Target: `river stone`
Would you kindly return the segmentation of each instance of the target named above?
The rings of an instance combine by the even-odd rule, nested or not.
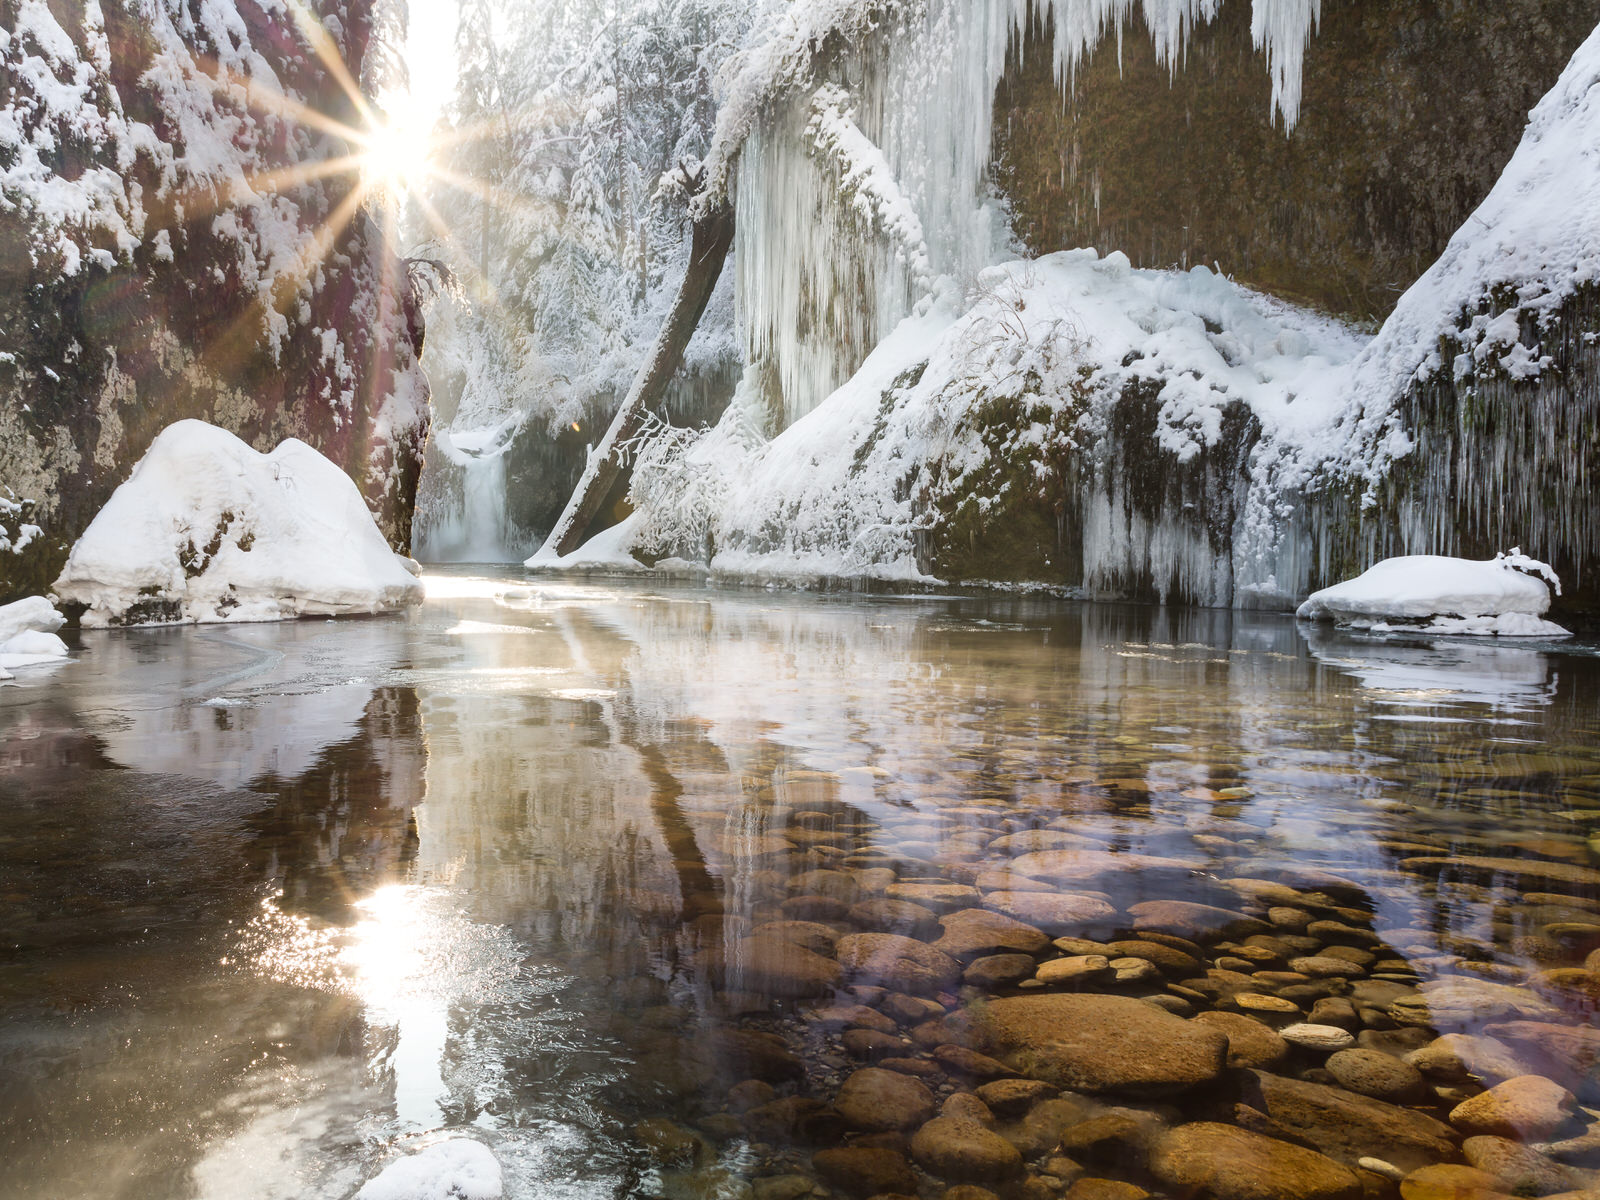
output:
[[[915,1128],[932,1117],[939,1107],[933,1094],[921,1081],[895,1071],[869,1067],[856,1071],[846,1080],[833,1105],[848,1124],[856,1128],[869,1131],[889,1131]]]
[[[1153,1136],[1160,1132],[1159,1124],[1147,1118],[1141,1121],[1124,1113],[1110,1112],[1073,1125],[1063,1132],[1059,1147],[1061,1152],[1077,1162],[1091,1166],[1116,1166],[1126,1170],[1143,1168]]]
[[[987,850],[990,854],[1013,857],[1032,852],[1066,849],[1103,849],[1105,843],[1082,835],[1054,829],[1039,829],[1022,831],[997,838],[988,844]]]
[[[1301,1011],[1299,1005],[1290,1000],[1278,996],[1252,991],[1240,991],[1233,994],[1232,1003],[1239,1008],[1248,1011],[1285,1015],[1297,1014]]]
[[[801,946],[777,937],[753,937],[726,948],[717,947],[703,952],[696,960],[732,988],[783,998],[803,998],[831,994],[841,985],[841,976],[838,964]]]
[[[1268,931],[1271,927],[1265,922],[1228,910],[1201,904],[1171,900],[1157,900],[1133,904],[1127,909],[1134,918],[1134,930],[1162,932],[1197,941],[1213,940],[1219,937],[1241,938]]]
[[[975,1094],[995,1113],[1004,1117],[1014,1116],[1025,1112],[1040,1101],[1055,1096],[1059,1089],[1042,1081],[1012,1078],[996,1080],[979,1086]]]
[[[808,1176],[796,1174],[787,1174],[757,1178],[751,1182],[753,1200],[799,1200],[812,1194],[815,1189],[815,1180]]]
[[[1341,1085],[1354,1092],[1377,1099],[1400,1103],[1421,1099],[1426,1089],[1421,1073],[1414,1067],[1393,1056],[1373,1050],[1354,1048],[1340,1050],[1329,1057],[1324,1066]]]
[[[794,877],[789,884],[790,895],[812,895],[825,896],[842,902],[848,905],[855,903],[859,896],[860,884],[849,872],[826,868],[820,868],[804,872]]]
[[[1176,1127],[1157,1140],[1150,1155],[1150,1171],[1175,1194],[1207,1200],[1361,1200],[1363,1188],[1355,1173],[1321,1153],[1230,1125],[1201,1122]]]
[[[1109,961],[1102,955],[1084,955],[1059,958],[1039,964],[1035,977],[1042,983],[1051,986],[1082,986],[1104,978],[1112,973]]]
[[[950,1073],[977,1079],[991,1080],[1013,1076],[1017,1073],[1004,1063],[963,1045],[943,1044],[933,1050],[934,1058]]]
[[[795,1143],[819,1145],[838,1141],[848,1128],[837,1110],[817,1100],[805,1097],[784,1097],[747,1110],[742,1119],[752,1140],[780,1144]]]
[[[925,906],[937,912],[947,912],[973,906],[980,902],[980,894],[977,889],[969,885],[953,883],[897,883],[885,889],[885,896],[889,899],[906,901]]]
[[[991,991],[1033,977],[1037,964],[1032,955],[1017,953],[984,956],[973,960],[962,973],[963,982]]]
[[[1022,1161],[1020,1153],[1010,1142],[977,1122],[956,1117],[940,1116],[924,1124],[912,1138],[911,1151],[915,1160],[929,1172],[944,1179],[980,1181],[1005,1179],[1019,1171]]]
[[[1456,856],[1419,856],[1401,860],[1399,865],[1404,870],[1428,874],[1463,874],[1489,878],[1502,877],[1515,881],[1523,890],[1538,890],[1544,888],[1555,891],[1568,886],[1591,891],[1600,888],[1600,870],[1578,865],[1518,858]]]
[[[866,1197],[886,1193],[914,1194],[917,1189],[917,1180],[910,1163],[904,1155],[894,1150],[884,1148],[847,1146],[816,1151],[812,1157],[812,1164],[818,1175],[831,1184],[852,1195]]]
[[[1491,1134],[1526,1141],[1546,1141],[1570,1121],[1575,1098],[1572,1093],[1558,1083],[1540,1076],[1522,1075],[1507,1080],[1457,1106],[1449,1115],[1450,1123],[1465,1135]]]
[[[1064,1096],[1039,1101],[1031,1107],[1021,1119],[1005,1127],[1001,1132],[1019,1151],[1025,1158],[1031,1159],[1056,1148],[1065,1129],[1087,1118],[1091,1111],[1091,1103],[1081,1098]]]
[[[1506,1200],[1506,1194],[1495,1177],[1468,1165],[1460,1164],[1435,1164],[1412,1172],[1401,1181],[1400,1192],[1402,1200]]]
[[[849,910],[849,903],[832,897],[815,894],[806,894],[787,898],[779,906],[781,913],[789,921],[821,922],[838,921],[844,919]]]
[[[830,1030],[839,1030],[850,1027],[857,1027],[892,1034],[899,1028],[894,1020],[865,1005],[838,1004],[812,1010],[805,1014],[806,1019]]]
[[[1134,876],[1144,879],[1174,875],[1186,878],[1201,864],[1197,862],[1142,854],[1122,853],[1100,850],[1067,848],[1026,853],[1012,860],[1010,869],[1020,874],[1069,887],[1086,887],[1103,878]]]
[[[999,912],[975,908],[967,908],[938,918],[944,934],[933,943],[935,948],[961,961],[984,955],[1007,953],[1037,954],[1049,945],[1049,937],[1036,927]]]
[[[944,1015],[944,1008],[936,1001],[903,993],[892,993],[887,996],[879,1007],[885,1013],[901,1023],[909,1025]]]
[[[982,902],[988,908],[1040,929],[1052,935],[1068,931],[1109,925],[1116,916],[1116,910],[1107,902],[1098,898],[1053,892],[1009,890],[988,892]]]
[[[1334,1087],[1281,1077],[1251,1069],[1243,1080],[1243,1100],[1262,1112],[1289,1135],[1352,1167],[1364,1156],[1380,1157],[1407,1171],[1456,1157],[1457,1138],[1449,1126],[1431,1117]]]
[[[892,933],[921,938],[933,937],[938,931],[937,914],[927,906],[906,900],[877,897],[857,903],[851,907],[845,918],[849,923],[867,931]]]
[[[1230,1068],[1271,1068],[1277,1066],[1288,1054],[1289,1046],[1281,1036],[1263,1023],[1239,1013],[1220,1011],[1206,1011],[1194,1017],[1192,1022],[1221,1030],[1228,1039],[1226,1065]]]
[[[1109,995],[1052,994],[998,999],[987,1004],[976,1018],[975,1031],[982,1046],[1027,1074],[1068,1090],[1123,1093],[1140,1096],[1165,1096],[1214,1080],[1223,1068],[1228,1040],[1221,1031],[1187,1021],[1137,999]]]
[[[924,942],[898,935],[865,933],[848,935],[840,940],[837,947],[839,963],[854,981],[877,983],[896,991],[925,994],[948,988],[960,978],[961,966],[952,958]]]
[[[1293,958],[1288,963],[1290,970],[1315,979],[1336,978],[1346,978],[1363,974],[1363,968],[1343,958],[1318,955]]]
[[[1488,1135],[1468,1137],[1463,1144],[1463,1152],[1471,1165],[1495,1177],[1504,1191],[1524,1195],[1544,1196],[1585,1186],[1588,1181],[1586,1173],[1563,1166],[1534,1150],[1509,1139]]]
[[[1354,1045],[1355,1037],[1350,1031],[1335,1026],[1310,1024],[1302,1022],[1287,1026],[1280,1030],[1280,1036],[1292,1044],[1315,1051],[1330,1052],[1341,1050]]]
[[[706,1049],[711,1059],[731,1074],[744,1075],[769,1084],[802,1079],[804,1075],[804,1064],[789,1048],[787,1042],[779,1035],[756,1030],[724,1029],[713,1032],[706,1041]]]
[[[977,1096],[969,1092],[955,1092],[946,1098],[939,1111],[941,1115],[975,1121],[991,1129],[995,1123],[994,1115],[985,1103]]]
[[[1538,1021],[1515,1021],[1486,1027],[1485,1033],[1506,1044],[1536,1072],[1564,1083],[1583,1100],[1590,1103],[1600,1102],[1600,1029],[1593,1026],[1577,1026]]]
[[[1528,1073],[1527,1067],[1506,1045],[1492,1038],[1465,1034],[1445,1034],[1405,1055],[1405,1060],[1429,1079],[1457,1082],[1472,1078],[1491,1084]]]
[[[1560,1021],[1561,1013],[1528,989],[1497,982],[1460,976],[1422,983],[1416,995],[1397,999],[1389,1007],[1390,1014],[1403,1023],[1440,1027],[1457,1026],[1480,1027],[1487,1023],[1518,1020]]]
[[[876,1060],[908,1054],[915,1048],[907,1039],[869,1029],[853,1028],[844,1032],[841,1041],[847,1053],[856,1059]]]
[[[1145,1189],[1129,1182],[1095,1177],[1085,1177],[1077,1180],[1064,1195],[1063,1200],[1148,1200],[1150,1193]]]

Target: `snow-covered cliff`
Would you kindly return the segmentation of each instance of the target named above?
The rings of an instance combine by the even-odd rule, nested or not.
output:
[[[226,427],[264,450],[293,435],[316,446],[355,478],[390,542],[405,549],[427,423],[427,385],[417,362],[423,331],[404,266],[376,211],[363,202],[351,131],[363,123],[362,69],[388,15],[375,0],[322,0],[308,7],[288,0],[72,0],[64,5],[24,0],[0,10],[0,478],[0,596],[42,588],[55,576],[72,542],[162,427],[192,416]]]

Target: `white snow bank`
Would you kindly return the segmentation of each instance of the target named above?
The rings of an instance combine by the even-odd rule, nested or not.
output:
[[[356,1200],[499,1200],[503,1195],[502,1170],[492,1152],[479,1142],[465,1138],[454,1138],[431,1145],[416,1153],[392,1163],[356,1193]]]
[[[0,680],[14,678],[10,673],[13,668],[56,663],[67,656],[67,645],[53,633],[65,623],[65,617],[44,597],[29,597],[0,607]]]
[[[395,610],[422,600],[423,585],[385,542],[352,480],[313,447],[289,438],[269,454],[260,454],[231,433],[198,420],[183,420],[164,429],[75,545],[54,588],[62,600],[89,605],[81,623],[92,626],[180,621],[206,622],[276,620],[308,614],[374,613]]]
[[[1381,631],[1399,628],[1423,628],[1430,632],[1475,635],[1565,637],[1571,634],[1559,625],[1541,619],[1551,602],[1551,585],[1559,595],[1559,581],[1550,567],[1515,550],[1483,561],[1430,555],[1404,556],[1381,561],[1356,578],[1313,593],[1296,611],[1299,618],[1333,621]]]
[[[563,557],[542,549],[525,561],[524,566],[532,570],[573,571],[635,572],[645,570],[644,565],[629,552],[641,517],[634,512],[617,524],[596,534],[570,554]]]

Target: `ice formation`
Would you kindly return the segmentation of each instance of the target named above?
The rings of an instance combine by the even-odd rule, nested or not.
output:
[[[269,454],[260,454],[229,432],[199,421],[184,420],[165,428],[73,548],[55,588],[62,601],[88,605],[81,619],[86,626],[175,621],[199,622],[277,620],[308,614],[375,613],[399,609],[422,598],[422,586],[403,559],[390,551],[352,480],[306,443],[289,438]]]
[[[355,1200],[499,1200],[503,1193],[502,1170],[492,1152],[480,1142],[467,1138],[451,1138],[433,1144],[413,1154],[396,1160],[357,1192]]]
[[[65,622],[65,618],[47,598],[34,596],[26,598],[0,607],[0,680],[13,678],[11,670],[16,668],[57,663],[67,656],[67,646],[55,633]]]
[[[968,285],[979,270],[1004,258],[1011,240],[1004,214],[988,190],[994,97],[1014,34],[1034,11],[1053,21],[1055,71],[1064,84],[1105,38],[1121,39],[1125,24],[1136,15],[1149,31],[1158,59],[1176,71],[1191,31],[1214,18],[1223,0],[902,0],[876,4],[822,0],[790,8],[737,60],[709,158],[711,185],[736,189],[741,224],[737,254],[738,304],[747,362],[765,364],[782,395],[782,423],[793,423],[843,383],[872,349],[929,291],[932,278],[947,274]],[[1292,127],[1300,107],[1300,62],[1320,13],[1320,0],[1253,0],[1252,35],[1268,57],[1274,107]],[[857,50],[829,61],[840,44]],[[838,116],[849,110],[849,128],[841,131]]]
[[[1541,618],[1550,606],[1552,587],[1558,595],[1561,587],[1552,568],[1515,550],[1481,561],[1433,555],[1402,556],[1381,561],[1356,578],[1316,591],[1297,608],[1298,618],[1324,620],[1380,631],[1402,628],[1423,629],[1432,633],[1546,637],[1570,637],[1568,630]]]

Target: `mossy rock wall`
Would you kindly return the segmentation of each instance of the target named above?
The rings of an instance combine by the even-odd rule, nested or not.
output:
[[[1126,253],[1137,267],[1212,265],[1254,287],[1357,319],[1382,319],[1493,186],[1522,136],[1528,112],[1555,81],[1577,47],[1600,23],[1600,0],[1329,0],[1306,51],[1300,118],[1289,134],[1273,118],[1265,55],[1251,47],[1249,3],[1229,0],[1214,21],[1195,30],[1175,70],[1159,64],[1140,20],[1131,18],[1121,39],[1105,38],[1065,91],[1054,77],[1049,31],[1035,22],[1016,46],[995,101],[995,180],[1011,204],[1017,232],[1032,254],[1087,246]]]

